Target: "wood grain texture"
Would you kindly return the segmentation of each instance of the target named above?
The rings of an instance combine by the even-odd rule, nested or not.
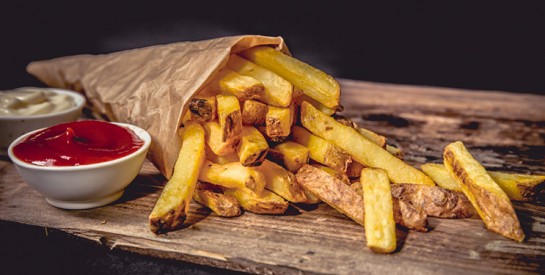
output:
[[[261,274],[295,273],[382,274],[420,274],[483,273],[528,274],[545,272],[545,204],[515,203],[515,208],[527,238],[524,243],[518,243],[486,230],[478,217],[456,220],[430,218],[431,232],[425,233],[397,230],[399,251],[390,255],[375,255],[365,247],[364,231],[362,227],[324,204],[314,207],[291,206],[285,216],[256,215],[248,212],[237,218],[220,218],[196,204],[192,204],[187,227],[164,235],[155,236],[148,228],[147,218],[165,182],[160,173],[148,162],[120,200],[109,206],[90,210],[68,211],[52,207],[23,181],[9,162],[1,162],[0,167],[0,220],[59,229],[79,237],[95,241],[113,249],[121,249],[155,257],[166,258]],[[388,137],[388,142],[398,146],[404,151],[406,162],[416,166],[429,161],[440,162],[443,148],[452,141],[461,140],[482,164],[490,170],[512,171],[545,175],[545,97],[532,95],[407,86],[341,80],[343,113],[361,125]]]

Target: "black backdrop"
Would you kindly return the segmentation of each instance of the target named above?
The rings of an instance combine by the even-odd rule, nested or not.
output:
[[[388,2],[381,4],[335,1],[255,1],[174,1],[157,1],[145,3],[87,1],[55,2],[41,1],[31,2],[19,1],[1,5],[0,28],[2,34],[0,69],[1,75],[0,90],[26,85],[42,85],[23,70],[29,61],[82,53],[97,54],[167,42],[205,39],[219,36],[241,34],[258,34],[284,37],[293,54],[337,77],[382,82],[428,85],[545,94],[545,5],[538,2],[518,1],[503,3],[475,1]]]

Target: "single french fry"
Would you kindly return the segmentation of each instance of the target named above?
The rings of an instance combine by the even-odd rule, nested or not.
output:
[[[241,215],[240,207],[237,200],[234,197],[224,194],[221,188],[216,188],[210,184],[201,182],[197,182],[197,186],[194,193],[193,197],[195,201],[208,208],[213,212],[219,216],[226,217],[235,217]]]
[[[265,175],[266,180],[266,184],[265,188],[271,191],[280,196],[286,200],[290,202],[298,203],[308,201],[300,185],[296,182],[295,177],[292,173],[288,171],[279,165],[271,161],[265,160],[257,169]]]
[[[221,156],[216,155],[208,145],[205,146],[206,159],[214,163],[221,164],[225,164],[234,162],[238,162],[240,161],[238,155],[235,153],[233,153]]]
[[[488,173],[492,178],[496,182],[512,201],[535,201],[544,198],[545,186],[545,176],[510,173],[492,171],[488,171]],[[447,189],[462,192],[461,188],[458,184],[452,177],[443,164],[426,163],[420,167],[427,174],[440,186]]]
[[[207,122],[212,121],[216,119],[216,100],[215,96],[211,96],[207,97],[197,97],[190,100],[189,105],[189,109],[190,119],[200,122]]]
[[[267,136],[272,138],[279,137],[286,137],[290,134],[292,122],[293,121],[292,116],[292,110],[289,108],[276,107],[272,106],[268,106],[268,110],[266,116],[265,123],[267,132]]]
[[[229,69],[243,75],[252,77],[263,83],[265,89],[263,95],[260,100],[266,104],[281,107],[288,107],[292,101],[294,88],[291,83],[280,76],[269,70],[257,65],[252,62],[237,55],[234,54],[230,56],[227,66]]]
[[[292,141],[286,141],[275,146],[273,151],[271,155],[272,159],[277,163],[283,165],[289,172],[295,173],[301,166],[309,162],[309,152],[308,148],[300,144],[296,143]]]
[[[311,165],[304,165],[295,175],[297,181],[305,190],[360,224],[364,226],[364,209],[362,192],[359,193],[352,187],[324,171]],[[425,213],[421,211],[403,203],[396,204],[394,206],[396,210],[394,217],[396,223],[411,229],[424,232],[427,231],[427,222]],[[361,184],[358,184],[361,191]]]
[[[363,190],[363,197],[365,213],[364,223],[367,245],[372,251],[382,253],[392,253],[396,248],[396,228],[394,220],[394,216],[391,189],[387,173],[383,169],[370,168],[366,168],[362,170],[360,179]]]
[[[281,197],[272,192],[265,190],[259,195],[255,194],[252,190],[246,188],[240,189],[228,189],[224,190],[225,194],[235,197],[242,208],[253,213],[260,214],[283,214],[288,209],[289,203]]]
[[[300,168],[295,176],[298,183],[305,189],[338,211],[344,214],[363,226],[364,220],[364,216],[363,199],[352,189],[342,181],[329,174],[325,171],[307,164]]]
[[[224,68],[217,74],[214,80],[217,86],[216,90],[219,90],[223,93],[233,95],[241,101],[251,99],[258,100],[262,98],[265,92],[265,88],[262,82],[250,76],[243,75],[231,70]]]
[[[337,145],[350,154],[355,160],[368,167],[380,168],[386,170],[391,182],[396,183],[410,183],[432,185],[436,184],[426,174],[402,161],[371,141],[365,138],[354,129],[336,122],[334,118],[326,115],[315,108],[307,102],[303,102],[301,106],[301,122],[305,128],[314,134]]]
[[[263,136],[255,127],[251,126],[244,126],[240,135],[240,141],[239,146],[237,151],[240,161],[243,166],[256,166],[261,165],[266,156],[269,149],[268,143]]]
[[[246,188],[251,190],[257,194],[260,194],[265,187],[266,183],[265,176],[255,168],[242,166],[239,162],[235,162],[226,164],[217,164],[206,160],[202,167],[199,176],[199,181],[207,182],[228,188],[237,188],[239,189]]]
[[[205,160],[204,150],[205,142],[203,127],[198,124],[193,122],[188,122],[185,126],[182,136],[182,147],[179,153],[174,169],[173,175],[166,184],[149,217],[149,223],[151,231],[155,233],[159,233],[178,228],[184,222],[188,212],[190,202],[192,198],[199,173],[202,165]]]
[[[240,106],[238,99],[234,96],[224,95],[216,95],[217,104],[217,108],[219,124],[222,130],[222,141],[225,142],[229,139],[235,138],[241,133],[242,129],[242,120]]]
[[[236,149],[241,138],[238,136],[230,138],[224,141],[223,138],[223,131],[219,123],[215,121],[211,121],[213,122],[208,122],[203,125],[206,135],[206,143],[209,147],[216,155],[221,156],[225,156],[231,154],[236,153]]]
[[[256,126],[265,125],[266,116],[268,109],[268,105],[254,100],[247,100],[242,103],[242,123],[246,125],[254,125]]]
[[[340,92],[340,87],[338,83],[333,77],[318,69],[297,59],[287,55],[270,47],[264,46],[258,46],[246,50],[240,53],[244,57],[262,67],[272,71],[292,83],[297,87],[304,91],[305,94],[319,102],[328,108],[335,109],[339,106]]]
[[[473,205],[484,222],[487,229],[500,234],[508,238],[521,242],[525,237],[511,202],[506,194],[501,188],[490,176],[485,169],[468,151],[462,142],[458,141],[446,146],[443,154],[445,167],[462,189],[464,193]]]
[[[292,137],[295,142],[307,147],[309,150],[309,157],[315,161],[330,167],[341,172],[345,172],[352,161],[352,159],[349,154],[333,143],[311,133],[304,128],[295,125],[292,129]]]

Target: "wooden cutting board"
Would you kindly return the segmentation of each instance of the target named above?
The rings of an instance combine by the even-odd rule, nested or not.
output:
[[[111,248],[129,251],[160,258],[165,258],[255,273],[376,273],[383,274],[500,273],[508,274],[545,272],[545,204],[529,203],[515,203],[515,208],[527,238],[525,242],[518,243],[486,230],[478,217],[455,220],[430,218],[431,230],[427,234],[398,229],[399,251],[390,255],[373,254],[365,246],[364,231],[362,227],[326,205],[312,206],[291,206],[287,214],[280,216],[257,215],[248,213],[236,218],[220,218],[196,204],[192,204],[190,217],[185,228],[163,235],[155,236],[148,228],[147,218],[166,180],[148,161],[141,172],[119,201],[109,206],[89,210],[75,211],[61,210],[48,205],[41,195],[30,188],[19,176],[11,163],[4,161],[0,165],[0,220],[58,229],[78,237],[95,241]],[[406,162],[416,166],[426,162],[440,162],[443,148],[452,141],[462,140],[468,148],[488,169],[545,175],[545,96],[383,84],[345,80],[341,80],[343,113],[361,125],[388,137],[388,141],[404,150]]]

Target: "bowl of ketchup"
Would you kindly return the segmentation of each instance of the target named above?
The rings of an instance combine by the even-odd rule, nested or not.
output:
[[[8,148],[8,154],[20,174],[30,186],[45,196],[47,202],[56,207],[66,209],[84,209],[102,206],[113,202],[122,196],[125,188],[134,180],[141,168],[152,139],[146,131],[134,125],[93,120],[84,120],[59,124],[25,134],[16,139]]]

